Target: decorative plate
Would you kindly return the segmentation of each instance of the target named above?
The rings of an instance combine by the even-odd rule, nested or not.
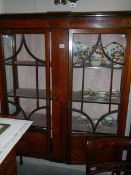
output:
[[[100,45],[98,45],[91,58],[91,65],[94,66],[100,66],[105,56],[104,55]],[[92,48],[93,51],[96,46],[94,45],[93,45]]]
[[[88,124],[89,122],[88,118],[85,116],[81,114],[79,116],[75,116],[74,118],[75,120],[74,121],[78,124]]]
[[[105,52],[110,59],[111,60],[114,62],[114,66],[117,67],[121,66],[124,62],[124,47],[120,44],[116,42],[113,42],[109,44],[105,47]]]
[[[73,63],[76,63],[81,61],[85,59],[87,58],[85,57],[87,57],[89,53],[89,49],[87,45],[88,44],[84,44],[80,42],[77,42],[73,44]]]
[[[116,124],[115,123],[114,119],[111,114],[110,114],[107,116],[102,120],[100,121],[102,122],[104,126],[112,127]]]

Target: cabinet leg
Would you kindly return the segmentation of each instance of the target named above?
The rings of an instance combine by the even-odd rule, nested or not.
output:
[[[23,165],[23,158],[24,157],[20,156],[20,165]]]

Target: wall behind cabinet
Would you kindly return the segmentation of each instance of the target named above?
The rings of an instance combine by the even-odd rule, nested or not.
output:
[[[0,0],[0,13],[4,13],[5,10],[4,5],[5,4],[4,0]]]
[[[37,12],[56,11],[79,11],[84,12],[84,11],[88,12],[93,11],[116,11],[131,10],[131,0],[79,0],[77,3],[77,7],[75,8],[71,8],[69,7],[69,3],[66,5],[58,5],[60,6],[54,5],[54,0],[1,0],[0,3],[0,7],[2,10],[0,9],[0,13],[18,13]],[[1,5],[4,1],[4,10],[3,7]]]

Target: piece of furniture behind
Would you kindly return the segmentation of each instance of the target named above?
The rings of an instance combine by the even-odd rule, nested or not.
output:
[[[127,137],[106,137],[108,138],[104,138],[92,139],[88,141],[87,142],[87,160],[86,171],[86,175],[90,175],[99,173],[104,172],[112,172],[112,174],[115,174],[120,175],[120,172],[124,172],[126,175],[130,175],[131,173],[131,162],[127,161],[126,158],[125,159],[127,153],[125,151],[131,150],[131,139]]]

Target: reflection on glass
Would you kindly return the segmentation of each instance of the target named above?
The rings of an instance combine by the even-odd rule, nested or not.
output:
[[[13,42],[14,40],[12,35],[3,35],[3,39],[4,51],[4,58],[5,60],[13,56],[13,50],[14,42]],[[8,93],[13,90],[14,86],[13,88],[13,73],[12,66],[10,65],[5,65],[6,78],[7,86],[7,93]],[[11,114],[15,112],[16,108],[10,104],[8,104],[9,106],[9,113]],[[9,98],[7,99],[12,101],[13,99],[14,98]]]

